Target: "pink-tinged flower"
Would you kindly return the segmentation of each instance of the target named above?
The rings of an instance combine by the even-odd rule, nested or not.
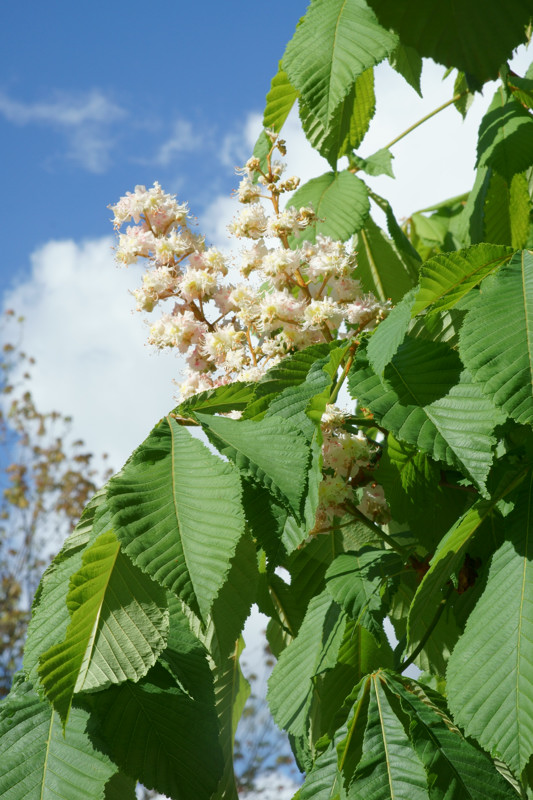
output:
[[[188,301],[205,298],[209,298],[217,288],[217,275],[206,270],[187,269],[179,281],[179,290],[182,298]]]
[[[241,272],[244,277],[248,277],[251,272],[260,268],[264,257],[268,252],[263,239],[259,238],[252,247],[245,250],[241,253]]]
[[[238,201],[244,204],[257,202],[261,194],[261,189],[257,184],[253,184],[251,179],[247,175],[241,179],[237,192]]]
[[[253,239],[258,239],[263,236],[267,227],[267,218],[263,207],[258,203],[252,203],[242,209],[237,217],[228,227],[229,231],[238,238],[245,237]]]
[[[161,349],[165,347],[175,347],[184,353],[192,344],[199,343],[207,330],[207,326],[203,323],[197,320],[190,311],[186,311],[176,314],[165,314],[162,318],[151,325],[150,330],[149,343]]]
[[[390,511],[384,495],[384,491],[383,486],[373,483],[363,487],[363,496],[361,501],[357,507],[363,514],[373,520],[383,524],[390,520]]]
[[[180,393],[183,400],[200,392],[215,388],[215,383],[211,377],[202,373],[194,372],[190,372],[180,384]]]
[[[343,317],[343,310],[330,297],[326,297],[320,300],[313,299],[306,307],[304,311],[303,318],[304,328],[319,328],[325,323],[330,322],[334,328],[340,327]]]

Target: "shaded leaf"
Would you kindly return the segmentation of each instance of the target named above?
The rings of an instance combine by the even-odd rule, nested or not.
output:
[[[412,47],[399,43],[392,53],[389,56],[389,65],[397,72],[413,87],[420,97],[422,97],[420,82],[422,70],[422,59],[417,50]]]
[[[415,285],[418,276],[413,267],[413,261],[411,257],[404,254],[375,222],[369,217],[358,231],[354,240],[354,245],[358,255],[358,267],[357,272],[365,290],[373,293],[382,301],[389,299],[396,303]]]
[[[506,179],[510,181],[514,174],[522,172],[533,163],[533,118],[529,112],[512,97],[508,97],[503,87],[499,87],[490,106],[480,123],[476,166],[491,166]]]

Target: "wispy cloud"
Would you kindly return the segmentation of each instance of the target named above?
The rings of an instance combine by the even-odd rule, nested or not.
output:
[[[104,172],[110,164],[114,138],[111,133],[112,125],[126,116],[127,112],[97,88],[85,93],[57,93],[51,98],[45,101],[23,102],[0,91],[0,114],[9,122],[16,125],[44,125],[56,130],[66,137],[67,143],[66,157],[75,161],[86,170],[96,173]]]
[[[179,154],[195,151],[205,146],[205,138],[202,132],[195,130],[190,122],[182,119],[178,119],[169,127],[169,131],[167,137],[156,149],[154,155],[147,157],[141,157],[134,159],[138,163],[165,167],[170,166]]]

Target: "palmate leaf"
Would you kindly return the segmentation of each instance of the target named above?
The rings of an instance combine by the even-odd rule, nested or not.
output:
[[[369,4],[375,11],[381,24],[397,31],[403,44],[415,48],[419,55],[429,57],[447,66],[453,66],[467,73],[480,85],[490,78],[497,78],[499,66],[510,57],[512,50],[525,40],[525,29],[531,17],[531,6],[528,0],[511,0],[504,5],[497,0],[473,0],[467,3],[459,3],[453,0],[382,0],[369,0]]]
[[[510,181],[514,174],[522,172],[528,168],[533,162],[533,115],[511,96],[509,97],[504,87],[500,86],[496,91],[494,98],[480,124],[477,151],[477,161],[476,166],[491,166],[506,179]]]
[[[367,132],[375,111],[374,77],[372,69],[368,69],[357,78],[349,92],[339,104],[326,128],[320,119],[313,114],[303,101],[300,101],[300,117],[306,137],[310,143],[331,165],[335,170],[338,159],[358,148]]]
[[[0,796],[5,800],[35,800],[68,798],[68,800],[104,800],[104,786],[118,769],[100,747],[92,745],[86,730],[90,715],[84,709],[73,707],[65,732],[60,719],[47,701],[41,700],[30,684],[16,682],[11,693],[0,706],[0,748],[2,755],[0,762]]]
[[[218,742],[218,729],[214,708],[191,698],[179,688],[166,670],[158,663],[146,677],[135,683],[128,682],[88,696],[92,708],[99,720],[98,730],[117,764],[128,774],[133,776],[147,787],[179,800],[209,800],[216,788],[223,769],[223,761]]]
[[[44,652],[40,659],[39,675],[47,695],[64,722],[68,716],[74,693],[99,689],[128,680],[137,680],[146,674],[165,645],[169,619],[164,590],[124,556],[114,534],[109,532],[101,535],[84,554],[82,568],[71,577],[67,604],[71,617],[65,640]]]
[[[279,500],[286,503],[297,516],[300,512],[300,504],[305,487],[310,454],[308,444],[297,428],[278,416],[257,421],[247,420],[233,420],[228,418],[197,414],[198,419],[220,452],[232,460],[242,474],[253,479],[267,488]]]
[[[460,336],[460,350],[463,361],[485,394],[519,423],[532,423],[533,416],[533,252],[523,251],[515,254],[482,291],[483,313],[474,307],[466,316]]]
[[[441,697],[435,695],[414,682],[384,673],[384,677],[390,690],[399,697],[402,708],[409,716],[411,723],[409,734],[416,752],[430,776],[430,796],[433,800],[516,800],[516,795],[510,784],[502,777],[489,757],[464,738],[448,717]]]
[[[379,25],[374,14],[363,0],[314,0],[287,47],[282,63],[291,83],[299,92],[309,110],[327,127],[338,106],[350,90],[356,78],[369,68],[378,63],[395,49],[397,42],[396,36]]]
[[[346,741],[337,747],[348,769],[343,770],[345,782],[349,780],[347,795],[350,800],[429,800],[430,796],[427,786],[427,778],[424,768],[411,743],[407,733],[408,721],[397,698],[388,690],[380,672],[368,676],[363,685],[363,690],[366,694],[366,721],[359,718],[364,703],[362,696],[354,706],[354,712],[347,722],[348,735]],[[350,758],[357,762],[355,771],[350,763]],[[347,750],[355,751],[352,755]]]
[[[241,488],[238,475],[232,465],[223,463],[170,416],[160,422],[133,456],[120,475],[111,481],[108,492],[108,501],[112,511],[115,532],[126,555],[153,578],[176,594],[206,619],[216,596],[227,575],[235,548],[244,530],[244,519],[241,502]]]
[[[497,270],[511,258],[513,248],[491,244],[478,244],[464,250],[436,255],[423,265],[420,276],[420,286],[411,312],[413,316],[430,306],[432,311],[441,311],[452,307],[465,295],[484,278]]]
[[[297,636],[281,654],[269,680],[268,702],[273,716],[277,724],[296,736],[305,735],[307,727],[307,716],[313,693],[313,678],[326,670],[335,666],[338,651],[342,641],[347,617],[326,591],[311,599],[305,618]],[[294,675],[298,675],[298,681],[294,680]]]
[[[326,571],[326,587],[331,595],[357,623],[363,626],[378,639],[382,630],[383,619],[387,611],[384,600],[385,589],[394,585],[396,576],[404,564],[398,553],[365,547],[354,553],[349,553],[338,555]]]
[[[492,558],[486,588],[467,621],[464,633],[453,652],[448,666],[447,687],[449,704],[455,720],[460,725],[484,747],[507,763],[519,776],[533,752],[533,521],[532,513],[533,478],[530,474],[524,483],[514,509],[506,519],[506,540]]]
[[[345,241],[361,228],[369,214],[370,206],[367,189],[364,183],[349,171],[345,170],[337,173],[330,172],[310,180],[295,192],[287,206],[298,208],[311,204],[319,219],[307,227],[298,236],[291,239],[291,246],[300,246],[302,241],[315,241],[318,234],[337,240]]]
[[[365,290],[373,292],[380,300],[385,301],[390,298],[394,303],[399,302],[402,298],[417,282],[418,274],[412,258],[398,249],[394,242],[369,216],[361,227],[356,230],[354,245],[358,255],[358,268],[357,273]]]
[[[472,380],[467,371],[460,373],[456,354],[446,345],[407,338],[386,368],[383,381],[368,366],[361,348],[348,380],[350,394],[375,414],[379,422],[401,440],[414,445],[438,461],[443,461],[470,475],[479,486],[483,486],[492,463],[495,440],[492,430],[505,419]]]

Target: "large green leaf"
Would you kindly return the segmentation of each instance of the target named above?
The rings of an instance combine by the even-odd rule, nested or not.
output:
[[[488,756],[464,738],[448,717],[441,697],[431,693],[415,682],[384,673],[387,686],[399,697],[402,708],[411,718],[410,735],[414,748],[427,771],[431,781],[430,797],[435,800],[516,800],[516,795],[510,784],[504,779]]]
[[[405,715],[398,700],[387,688],[379,673],[375,673],[370,676],[370,686],[367,716],[362,745],[362,754],[348,791],[349,800],[429,800],[430,796],[427,787],[427,778],[424,768],[411,743],[408,735]]]
[[[403,566],[403,562],[399,555],[392,551],[381,550],[365,547],[354,553],[349,553],[338,555],[326,571],[326,585],[328,591],[336,602],[340,604],[349,615],[377,638],[381,635],[383,619],[387,611],[384,595],[386,590],[394,586],[396,577]]]
[[[63,798],[70,800],[103,800],[105,784],[118,769],[101,748],[92,744],[86,730],[90,715],[81,708],[73,708],[65,732],[58,714],[47,701],[41,700],[30,684],[16,682],[13,691],[0,706],[0,795],[3,800],[53,800]]]
[[[452,307],[465,295],[484,278],[498,269],[509,260],[512,254],[512,248],[493,244],[477,244],[467,249],[456,252],[444,253],[435,256],[423,265],[420,277],[420,286],[411,312],[413,316],[431,305],[431,311],[440,311]]]
[[[416,289],[413,289],[405,295],[403,299],[394,307],[390,313],[375,329],[369,341],[367,349],[369,362],[376,373],[380,375],[396,353],[408,330],[411,320],[411,309]]]
[[[48,697],[64,721],[68,716],[74,693],[99,689],[128,680],[137,680],[146,674],[164,647],[169,621],[164,590],[124,556],[113,531],[101,535],[84,554],[82,568],[70,578],[70,589],[66,601],[71,617],[65,640],[43,653],[40,659],[39,675]]]
[[[41,654],[64,639],[70,620],[70,615],[65,601],[68,591],[71,576],[81,568],[84,549],[99,535],[109,529],[110,517],[107,507],[104,503],[104,494],[99,492],[86,507],[76,528],[52,563],[45,572],[35,598],[25,646],[23,666],[30,680],[37,686],[39,659]]]
[[[374,14],[363,0],[314,0],[287,47],[282,64],[292,84],[299,92],[309,110],[327,127],[338,106],[348,93],[357,77],[391,53],[397,44],[397,37],[379,25]]]
[[[386,369],[383,381],[368,367],[362,349],[348,380],[351,395],[372,410],[381,424],[393,433],[395,437],[414,445],[438,461],[443,461],[465,472],[482,487],[492,464],[495,441],[492,429],[504,419],[465,370],[459,375],[460,366],[456,360],[457,355],[445,345],[407,337]]]
[[[457,723],[464,727],[466,734],[477,739],[481,745],[506,762],[517,775],[521,774],[533,751],[533,519],[532,514],[533,478],[530,474],[522,489],[514,509],[506,519],[506,540],[492,558],[486,588],[470,616],[464,632],[450,658],[447,679],[449,705]]]
[[[307,716],[313,693],[313,678],[326,670],[335,666],[338,652],[343,636],[347,618],[328,593],[324,592],[311,600],[305,617],[297,636],[281,654],[269,680],[268,701],[274,718],[277,724],[296,736],[305,734],[307,729]]]
[[[509,58],[513,49],[526,40],[525,28],[531,16],[531,5],[529,0],[510,0],[504,4],[497,0],[471,0],[467,3],[461,3],[456,0],[368,0],[383,26],[397,31],[403,44],[411,46],[422,56],[432,58],[448,67],[453,66],[471,75],[479,85],[491,78],[497,78],[499,66]]]
[[[482,287],[482,306],[473,308],[466,316],[460,336],[460,350],[462,359],[485,394],[518,422],[530,424],[533,420],[533,252],[523,251],[515,254],[512,258],[491,280],[489,284]]]
[[[265,486],[277,499],[287,503],[298,516],[305,486],[310,453],[306,440],[294,426],[277,416],[258,421],[246,420],[235,420],[224,417],[197,414],[198,419],[219,450],[234,462],[242,474]]]
[[[99,730],[114,759],[123,771],[135,777],[147,787],[181,800],[209,800],[217,785],[223,769],[223,761],[218,742],[218,729],[215,712],[213,708],[191,698],[179,688],[166,670],[158,663],[146,677],[135,683],[128,682],[88,696],[99,719]]]
[[[491,166],[506,179],[510,181],[514,174],[522,172],[533,163],[533,118],[529,111],[513,98],[508,96],[504,88],[500,86],[496,91],[494,98],[480,125],[477,153],[477,161],[476,166]]]
[[[399,249],[396,245],[369,216],[363,226],[357,229],[354,244],[357,254],[358,265],[357,272],[365,291],[371,291],[382,301],[390,299],[395,303],[400,301],[405,294],[417,283],[418,275],[412,259]]]
[[[304,240],[315,241],[318,234],[328,236],[333,239],[345,241],[361,228],[369,214],[370,206],[366,185],[348,170],[337,173],[330,172],[309,181],[298,189],[292,197],[288,205],[297,208],[311,204],[319,219],[307,227],[296,237],[292,237],[292,245],[296,246]]]
[[[303,129],[309,142],[330,164],[335,170],[338,159],[359,147],[368,129],[375,112],[375,101],[373,69],[368,69],[359,76],[346,96],[338,105],[326,128],[322,121],[311,112],[304,102],[300,100],[300,116]]]
[[[161,584],[169,588],[206,618],[229,570],[231,559],[244,528],[239,477],[232,465],[224,463],[169,416],[157,425],[118,477],[112,480],[108,492],[108,500],[113,513],[115,532],[126,554],[140,567]]]

